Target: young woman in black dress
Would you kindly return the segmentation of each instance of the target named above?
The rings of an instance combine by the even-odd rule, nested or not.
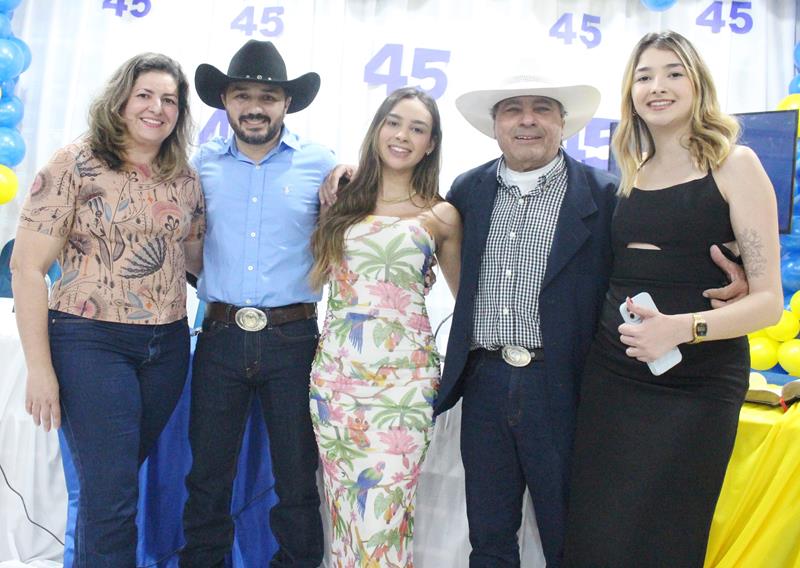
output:
[[[710,71],[690,42],[676,32],[649,33],[638,42],[628,63],[623,81],[621,119],[612,144],[622,171],[619,203],[611,226],[615,260],[601,324],[585,369],[578,417],[565,565],[583,568],[689,568],[703,565],[710,524],[735,438],[739,411],[747,388],[750,363],[746,334],[777,322],[782,308],[776,199],[772,186],[754,152],[736,144],[739,123],[720,111]],[[749,294],[738,302],[713,310],[701,291],[725,283],[725,275],[709,260],[709,246],[736,241],[749,283]],[[677,346],[683,361],[661,375],[654,375],[647,365]],[[648,291],[657,309],[632,304],[630,297]],[[624,323],[619,308],[624,303],[643,323]]]

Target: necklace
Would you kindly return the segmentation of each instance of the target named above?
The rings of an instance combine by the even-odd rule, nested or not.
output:
[[[387,204],[395,204],[400,203],[411,200],[418,193],[415,191],[411,191],[407,196],[400,199],[387,200],[379,196],[378,199],[380,201]]]

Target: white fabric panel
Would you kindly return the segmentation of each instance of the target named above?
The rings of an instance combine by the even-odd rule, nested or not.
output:
[[[11,485],[24,497],[31,518],[51,530],[63,540],[66,524],[67,496],[56,431],[45,433],[42,428],[36,428],[24,407],[26,370],[12,309],[12,300],[3,298],[0,302],[0,364],[3,368],[0,383],[0,461]],[[30,562],[37,560],[61,561],[62,547],[48,534],[28,522],[20,498],[9,490],[4,481],[0,480],[0,560],[18,559]],[[5,563],[0,563],[0,567],[7,568]]]

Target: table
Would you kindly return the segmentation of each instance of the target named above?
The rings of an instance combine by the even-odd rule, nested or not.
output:
[[[800,568],[800,404],[794,404],[785,414],[782,409],[746,403],[741,410],[737,438],[712,525],[705,566],[719,568]]]

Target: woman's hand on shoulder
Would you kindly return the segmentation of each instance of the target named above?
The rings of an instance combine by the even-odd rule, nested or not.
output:
[[[318,192],[320,204],[324,210],[336,203],[338,190],[341,184],[351,180],[355,172],[355,166],[344,164],[337,164],[328,174],[320,187]]]

